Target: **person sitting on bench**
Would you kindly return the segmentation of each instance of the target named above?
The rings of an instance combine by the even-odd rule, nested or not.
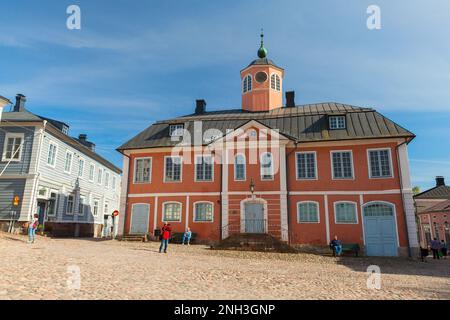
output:
[[[333,256],[340,256],[342,252],[342,245],[340,239],[339,241],[337,236],[336,234],[334,238],[330,243],[330,247],[332,248],[333,252]]]

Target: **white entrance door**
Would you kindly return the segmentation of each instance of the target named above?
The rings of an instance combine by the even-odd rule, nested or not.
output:
[[[132,206],[131,217],[131,223],[130,234],[146,234],[148,231],[149,215],[150,209],[150,205],[148,204],[135,204]]]
[[[244,206],[245,214],[245,218],[243,222],[245,226],[245,233],[265,233],[264,207],[262,203],[247,202]]]

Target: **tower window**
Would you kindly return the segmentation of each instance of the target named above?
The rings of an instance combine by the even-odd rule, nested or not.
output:
[[[252,90],[252,79],[251,75],[248,75],[244,77],[243,84],[243,93],[245,93]]]
[[[271,89],[278,91],[282,90],[281,89],[281,81],[279,75],[278,75],[274,73],[274,74],[271,75]]]

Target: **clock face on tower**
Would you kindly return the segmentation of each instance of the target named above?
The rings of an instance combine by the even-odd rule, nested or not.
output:
[[[266,81],[268,77],[266,73],[261,71],[255,74],[255,79],[258,83],[262,83]]]

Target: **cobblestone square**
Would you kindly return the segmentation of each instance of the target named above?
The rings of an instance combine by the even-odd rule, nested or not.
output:
[[[183,246],[170,244],[168,254],[158,254],[158,243],[121,242],[117,241],[96,241],[92,239],[55,239],[39,237],[34,245],[27,244],[26,237],[0,233],[0,299],[235,299],[450,299],[450,259],[437,261],[429,259],[427,263],[401,258],[364,258],[345,257],[337,258],[308,254],[288,254],[224,251],[213,251],[202,245]],[[369,265],[378,265],[381,269],[381,289],[367,289],[368,275],[366,271]],[[72,271],[80,269],[80,287],[76,288]]]

